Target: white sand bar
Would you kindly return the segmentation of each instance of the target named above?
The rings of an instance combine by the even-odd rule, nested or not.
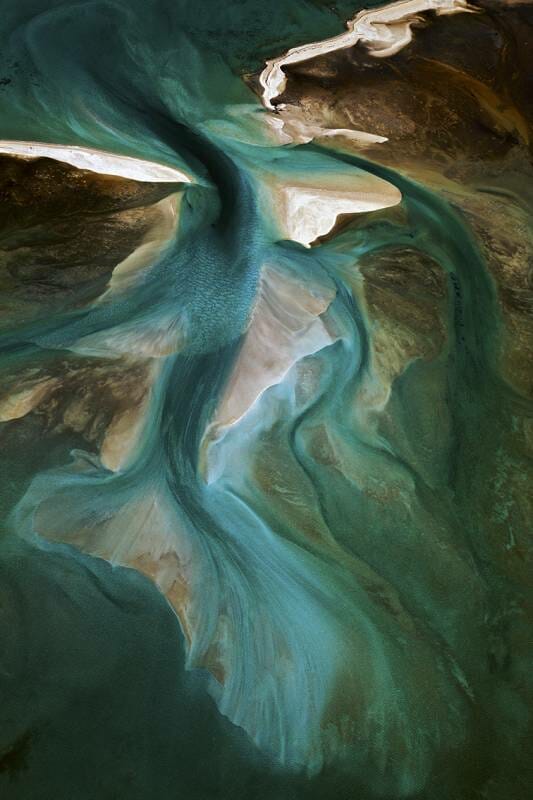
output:
[[[192,183],[192,177],[173,167],[159,163],[84,147],[48,143],[0,140],[0,153],[30,158],[48,157],[71,165],[78,168],[102,174],[117,176],[143,182],[174,182]]]
[[[262,103],[268,109],[273,109],[272,101],[284,91],[286,84],[286,77],[283,71],[283,66],[305,61],[337,50],[349,48],[360,42],[367,47],[371,55],[377,57],[387,57],[395,54],[412,40],[411,26],[418,21],[421,13],[432,11],[439,15],[478,11],[463,0],[399,0],[378,8],[360,11],[354,18],[346,23],[348,28],[346,32],[322,41],[305,44],[288,50],[283,56],[267,61],[259,79],[263,88]]]

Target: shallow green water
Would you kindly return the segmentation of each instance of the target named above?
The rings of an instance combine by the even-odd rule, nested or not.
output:
[[[163,359],[137,457],[118,474],[83,453],[83,444],[65,433],[51,445],[34,440],[28,452],[10,452],[3,496],[7,533],[2,552],[7,601],[14,616],[3,620],[10,662],[4,670],[7,699],[3,734],[6,743],[29,732],[26,772],[5,780],[9,797],[69,798],[364,797],[368,792],[396,798],[421,793],[440,753],[461,748],[472,716],[472,689],[465,675],[475,660],[487,581],[491,580],[478,530],[467,521],[470,443],[488,434],[491,416],[499,414],[491,357],[497,325],[491,283],[462,220],[444,201],[389,170],[312,145],[273,147],[262,126],[263,108],[241,78],[290,46],[337,33],[355,9],[353,3],[285,2],[130,2],[8,3],[2,21],[1,75],[11,80],[0,89],[2,138],[79,144],[165,162],[191,172],[196,183],[187,187],[176,238],[139,283],[103,303],[50,315],[3,330],[0,339],[4,368],[72,350],[89,359],[98,354],[98,333],[114,337],[176,325],[186,332],[179,352]],[[440,356],[452,424],[430,478],[420,474],[358,410],[353,398],[369,369],[369,323],[354,294],[350,274],[361,257],[394,246],[410,246],[439,262],[449,286],[447,345]],[[265,263],[273,263],[303,285],[327,286],[335,297],[326,314],[337,340],[307,358],[320,374],[313,391],[299,397],[295,371],[266,392],[243,424],[232,429],[219,447],[217,480],[206,484],[200,462],[201,441],[241,347]],[[407,222],[368,221],[310,250],[282,240],[260,197],[266,171],[285,179],[324,173],[374,173],[401,189]],[[190,644],[154,586],[131,570],[113,569],[67,545],[48,544],[43,537],[72,542],[71,531],[88,528],[89,551],[97,554],[114,518],[118,544],[130,535],[123,511],[140,498],[157,495],[186,535],[196,572],[196,629]],[[293,487],[295,504],[305,507],[324,540],[316,543],[272,499],[270,486],[258,477],[258,463],[269,469],[268,442],[278,450]],[[227,624],[226,678],[223,685],[200,666],[222,616]],[[405,500],[402,513],[376,503],[352,476],[361,472],[382,488],[392,486]],[[312,438],[321,425],[339,445],[345,471],[317,457]],[[411,393],[404,428],[417,439],[417,414],[408,410],[432,401]],[[435,559],[445,551],[451,591],[442,591]],[[88,771],[81,773],[77,750],[82,748]],[[472,600],[470,619],[456,612]]]

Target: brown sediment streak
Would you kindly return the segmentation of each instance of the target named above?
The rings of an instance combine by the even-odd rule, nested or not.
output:
[[[0,153],[27,158],[34,158],[47,157],[69,164],[78,168],[98,173],[117,176],[143,182],[191,183],[193,178],[182,171],[170,166],[150,161],[79,146],[37,142],[2,140],[0,144]]]
[[[471,75],[466,74],[456,67],[430,59],[420,58],[422,70],[426,64],[433,71],[442,74],[444,79],[454,79],[461,88],[472,96],[483,110],[504,130],[517,133],[525,144],[529,145],[531,139],[527,120],[514,105],[512,101],[505,97],[501,97],[488,86]]]
[[[411,26],[419,20],[419,14],[432,11],[439,15],[478,11],[463,0],[400,0],[376,9],[362,10],[351,20],[347,22],[347,32],[322,41],[309,43],[290,49],[284,55],[268,61],[258,80],[263,88],[262,103],[269,110],[275,109],[271,102],[285,90],[286,78],[283,66],[298,63],[338,50],[350,48],[360,42],[366,46],[372,56],[383,57],[394,55],[412,40]]]
[[[5,422],[22,418],[32,411],[51,391],[59,385],[60,381],[54,378],[46,378],[48,379],[34,381],[27,385],[19,387],[18,391],[10,392],[0,397],[0,422]]]

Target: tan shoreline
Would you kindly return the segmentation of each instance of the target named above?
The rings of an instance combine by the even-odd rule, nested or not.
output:
[[[345,33],[317,42],[313,42],[289,49],[284,55],[268,61],[259,77],[260,84],[263,88],[262,103],[268,110],[273,110],[272,101],[285,91],[286,77],[282,67],[289,64],[299,63],[337,50],[351,48],[359,42],[363,43],[373,57],[387,57],[395,54],[410,42],[412,38],[411,26],[418,21],[421,13],[432,11],[439,15],[478,11],[463,0],[400,0],[375,9],[360,11],[354,18],[346,23],[348,29]]]

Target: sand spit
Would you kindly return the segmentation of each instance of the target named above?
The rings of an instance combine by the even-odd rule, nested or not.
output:
[[[78,168],[102,174],[112,175],[143,182],[176,182],[191,183],[191,177],[178,169],[158,163],[89,148],[49,143],[4,140],[0,142],[0,153],[29,158],[47,157],[69,164]]]
[[[263,88],[262,103],[269,111],[274,109],[272,101],[284,91],[286,84],[286,77],[282,67],[291,64],[298,63],[338,50],[352,47],[360,42],[367,48],[372,56],[379,57],[392,56],[412,41],[411,26],[418,21],[421,13],[432,11],[438,15],[477,11],[464,0],[400,0],[379,8],[360,11],[353,19],[348,21],[346,32],[322,41],[309,43],[288,50],[283,56],[267,61],[259,79]]]

